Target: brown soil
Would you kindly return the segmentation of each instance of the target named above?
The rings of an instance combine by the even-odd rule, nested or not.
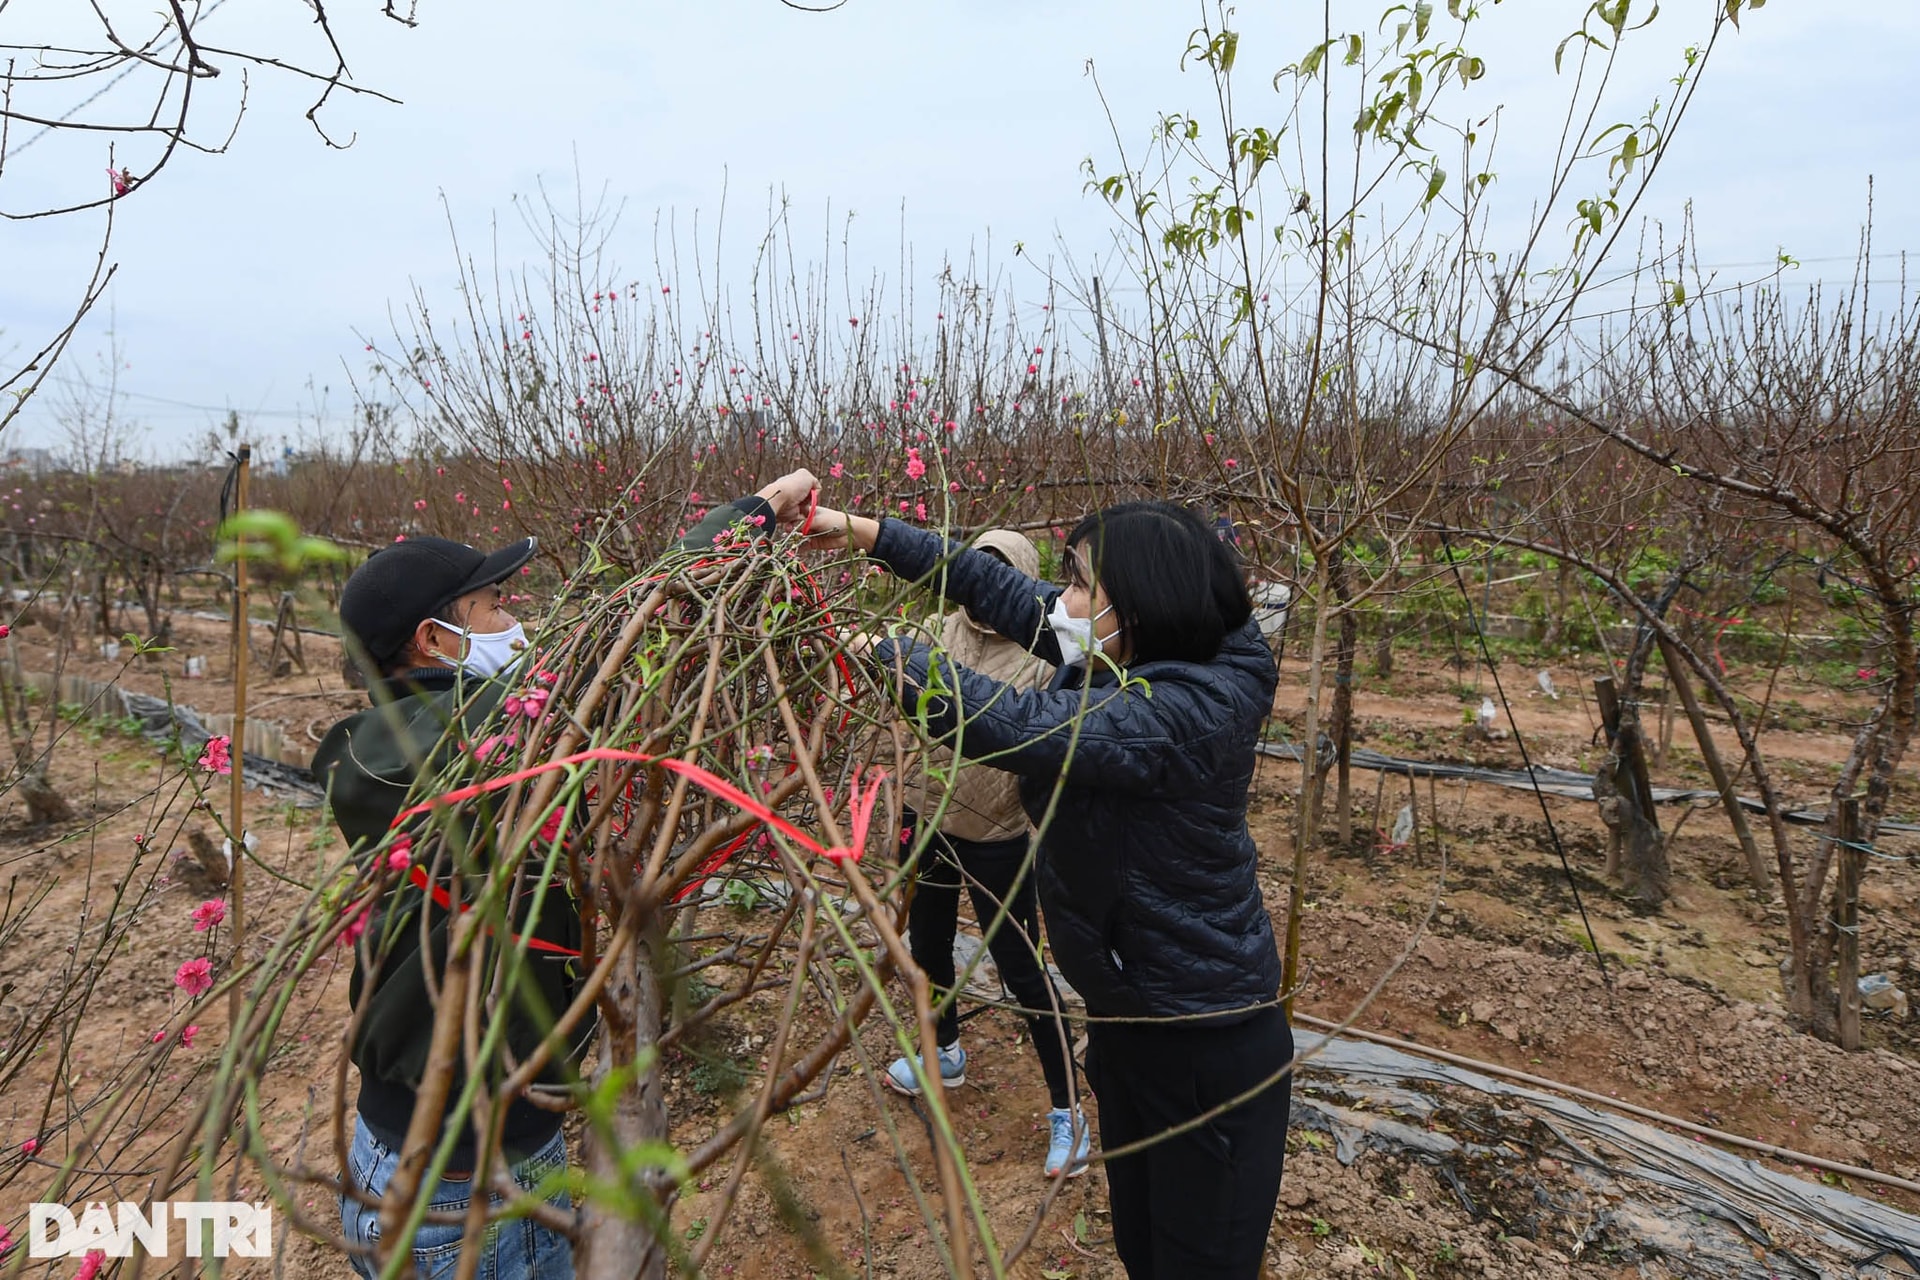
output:
[[[1384,850],[1372,835],[1405,802],[1405,780],[1388,780],[1378,822],[1372,812],[1376,776],[1355,771],[1358,834],[1349,845],[1311,858],[1303,1012],[1340,1020],[1399,958],[1438,892],[1431,932],[1355,1024],[1517,1068],[1784,1146],[1919,1179],[1920,1023],[1867,1018],[1867,1050],[1852,1055],[1791,1029],[1779,998],[1780,912],[1745,893],[1739,852],[1717,810],[1691,816],[1674,848],[1675,898],[1658,914],[1638,914],[1600,879],[1604,832],[1588,803],[1549,802],[1612,979],[1603,984],[1537,801],[1521,793],[1455,783],[1436,786],[1446,873],[1438,849]],[[0,959],[0,1027],[11,1027],[112,884],[126,882],[141,901],[62,1071],[84,1083],[154,1049],[150,1038],[182,1005],[171,974],[205,944],[186,919],[204,894],[169,875],[182,834],[170,825],[144,853],[131,837],[151,831],[152,750],[142,741],[110,732],[69,738],[54,756],[53,779],[82,813],[72,828],[27,830],[14,810],[0,815],[0,863],[19,885],[52,883],[51,894]],[[712,1274],[745,1278],[943,1274],[915,1196],[937,1207],[937,1189],[917,1108],[871,1083],[899,1049],[877,1024],[846,1057],[825,1096],[770,1121],[767,1146],[713,1255]],[[1268,1254],[1273,1275],[1626,1276],[1642,1271],[1574,1247],[1573,1226],[1546,1215],[1528,1236],[1492,1215],[1474,1216],[1426,1166],[1369,1154],[1347,1167],[1297,1131]],[[983,1205],[1002,1246],[1020,1238],[1044,1200],[1044,1090],[1018,1020],[992,1010],[967,1022],[968,1082],[951,1099]],[[1403,654],[1401,675],[1359,691],[1366,745],[1397,754],[1518,766],[1513,742],[1468,743],[1461,709],[1479,704],[1473,676]],[[305,987],[262,1105],[278,1153],[291,1152],[331,1082],[346,1003],[346,954]],[[1099,1174],[1066,1185],[1012,1274],[1049,1279],[1120,1277]],[[670,1099],[679,1142],[696,1143],[723,1111],[724,1061],[763,1055],[775,1010],[771,999],[724,1016],[691,1054],[676,1051]],[[1863,893],[1863,971],[1884,971],[1920,995],[1920,876],[1910,862],[1873,859]],[[1536,761],[1579,768],[1595,758],[1582,673],[1558,667],[1559,703],[1533,693],[1532,669],[1501,670]],[[24,1137],[41,1132],[50,1060],[0,1097],[0,1218],[22,1238],[25,1204],[51,1173],[18,1152]],[[337,647],[306,637],[313,675],[255,681],[252,706],[301,735],[358,704],[337,677]],[[267,863],[298,877],[334,848],[335,835],[318,813],[250,796],[250,820]],[[1296,768],[1276,761],[1264,769],[1253,813],[1269,907],[1284,910]],[[1847,740],[1834,729],[1772,730],[1767,741],[1800,800],[1818,804]],[[157,1079],[188,1094],[216,1059],[225,1033],[222,1002],[195,1012],[201,1039],[168,1049]],[[221,625],[182,627],[214,659],[215,679],[173,684],[175,696],[209,713],[227,710]],[[674,1225],[691,1238],[707,1230],[729,1170],[721,1165],[681,1198]],[[256,873],[251,908],[264,937],[286,921],[302,891]],[[115,1154],[123,1170],[145,1169],[187,1112],[158,1098],[152,1133]],[[339,1257],[291,1232],[280,1245],[289,1275],[347,1276]],[[1787,680],[1778,695],[1841,721],[1860,701],[1842,692]],[[1696,785],[1703,779],[1682,718],[1657,782]],[[1278,717],[1298,735],[1299,671],[1287,670]],[[310,1186],[296,1200],[323,1227],[336,1223],[329,1193]],[[1905,817],[1920,809],[1920,792],[1908,770],[1894,806]],[[44,651],[31,630],[17,636],[22,666],[34,670]],[[161,693],[161,674],[137,669],[120,677],[132,688]],[[333,1168],[324,1133],[306,1142],[317,1168]],[[1548,1159],[1533,1172],[1549,1188],[1570,1176]],[[116,670],[94,657],[76,668],[99,680]],[[261,1193],[249,1168],[237,1178],[241,1195]],[[1883,848],[1905,854],[1920,842],[1886,839]]]

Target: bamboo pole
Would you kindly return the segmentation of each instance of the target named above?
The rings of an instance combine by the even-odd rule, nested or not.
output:
[[[232,965],[236,971],[244,964],[243,951],[246,939],[244,884],[245,879],[244,762],[246,731],[246,703],[249,660],[249,632],[247,562],[243,555],[234,559],[234,653],[232,671],[234,687],[234,709],[230,736],[231,781],[228,828],[231,834],[232,862],[229,875],[232,924]],[[246,510],[249,494],[250,444],[238,446],[234,515]],[[243,998],[242,987],[237,983],[230,991],[230,1035],[240,1027]]]

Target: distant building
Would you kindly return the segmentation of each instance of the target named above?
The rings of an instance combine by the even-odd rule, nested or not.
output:
[[[8,450],[3,465],[10,471],[16,470],[33,479],[41,479],[59,469],[58,459],[53,450],[41,447],[28,447]]]

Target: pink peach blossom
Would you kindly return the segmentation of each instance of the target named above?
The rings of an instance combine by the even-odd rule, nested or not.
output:
[[[209,738],[197,762],[199,767],[209,772],[225,775],[232,773],[230,754],[231,740],[229,736],[218,736]]]
[[[212,984],[210,961],[205,957],[197,957],[182,963],[177,969],[174,981],[191,998],[197,998],[211,988]]]

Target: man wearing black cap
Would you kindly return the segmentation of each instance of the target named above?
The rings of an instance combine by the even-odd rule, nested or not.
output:
[[[450,673],[455,667],[486,678],[504,670],[525,642],[523,627],[502,607],[502,583],[532,561],[538,546],[535,538],[524,539],[487,555],[467,545],[436,537],[419,537],[379,549],[351,576],[341,597],[340,614],[349,643],[356,642],[365,652],[351,655],[364,667],[372,665],[383,678],[405,680],[415,673]]]
[[[537,545],[531,537],[488,554],[449,540],[421,536],[378,549],[349,577],[340,602],[344,644],[369,677],[370,707],[335,725],[317,750],[312,770],[327,786],[334,819],[357,854],[380,844],[420,779],[436,777],[465,743],[481,742],[512,683],[500,677],[527,646],[523,627],[504,607],[502,584],[531,562]],[[398,1162],[427,1063],[439,969],[445,964],[448,915],[405,881],[368,922],[349,989],[356,1020],[351,1056],[362,1077],[346,1177],[371,1203],[343,1194],[340,1211],[354,1267],[371,1279],[381,1198]],[[528,891],[510,909],[514,932],[532,939],[517,989],[502,992],[506,1047],[516,1062],[530,1055],[585,981],[571,957],[581,949],[580,914],[563,877],[546,888],[543,909],[534,913]],[[447,1224],[424,1223],[414,1236],[414,1263],[422,1278],[453,1274],[477,1161],[473,1131],[460,1136],[428,1204]],[[571,1278],[571,1246],[567,1237],[526,1216],[489,1227],[479,1274],[503,1280]],[[712,512],[680,540],[682,550],[704,550],[733,527],[766,533],[803,515],[816,481],[802,470]],[[507,1105],[500,1142],[516,1182],[528,1191],[567,1164],[561,1114],[516,1097]],[[576,1062],[555,1060],[537,1083],[562,1086],[576,1077]],[[485,844],[487,816],[467,813],[469,848]],[[423,964],[419,910],[428,910],[434,964]],[[574,1041],[575,1058],[592,1035],[587,1025]],[[457,1069],[448,1096],[457,1097],[465,1085]],[[551,1203],[569,1207],[564,1190]]]

